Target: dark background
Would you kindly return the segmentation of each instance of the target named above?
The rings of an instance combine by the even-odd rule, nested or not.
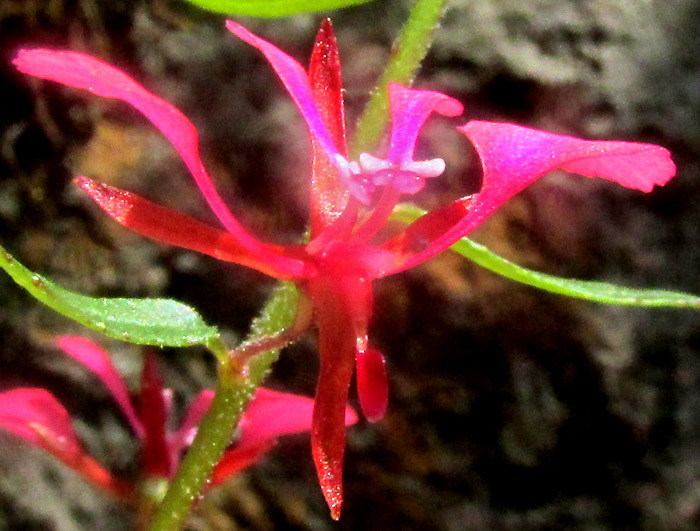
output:
[[[700,317],[693,311],[616,308],[562,298],[512,283],[448,254],[412,271],[378,282],[373,336],[388,358],[391,392],[388,416],[375,426],[363,422],[350,430],[345,473],[346,502],[340,523],[332,524],[315,479],[307,436],[286,438],[266,460],[209,495],[191,519],[190,529],[377,529],[463,530],[480,529],[696,529],[700,522]],[[0,6],[0,237],[3,245],[29,267],[74,290],[97,295],[170,296],[193,305],[234,339],[244,333],[274,284],[263,275],[188,252],[151,243],[115,225],[69,182],[73,175],[83,174],[139,193],[215,223],[182,163],[163,137],[130,107],[18,75],[9,64],[19,46],[68,48],[96,55],[126,70],[148,88],[177,105],[199,128],[204,160],[235,214],[252,232],[278,244],[296,241],[307,222],[309,151],[306,130],[294,106],[259,53],[224,30],[223,19],[176,1],[4,0]],[[700,5],[694,0],[591,2],[575,0],[460,0],[447,15],[416,85],[446,92],[466,103],[466,117],[513,122],[576,136],[660,143],[672,150],[680,172],[671,184],[648,195],[599,181],[554,172],[512,200],[472,236],[520,264],[554,274],[645,287],[664,287],[700,293],[699,252],[700,200]],[[106,466],[125,477],[136,473],[138,449],[108,394],[92,378],[45,343],[50,335],[86,332],[42,307],[2,274],[0,284],[0,390],[22,385],[47,387],[67,406],[88,449]],[[127,510],[84,484],[72,471],[0,433],[0,529],[129,529],[133,523]],[[342,56],[349,118],[357,117],[407,12],[408,1],[379,1],[333,14]],[[418,149],[428,157],[443,156],[449,169],[418,198],[429,209],[478,189],[480,173],[474,151],[454,129],[462,119],[431,121]],[[213,385],[214,367],[207,353],[195,348],[158,353],[180,410],[191,395]],[[283,354],[267,384],[274,388],[312,395],[318,366],[312,334]],[[302,16],[283,20],[243,21],[249,28],[305,62],[321,16]],[[140,349],[90,335],[110,350],[134,389],[139,385]]]

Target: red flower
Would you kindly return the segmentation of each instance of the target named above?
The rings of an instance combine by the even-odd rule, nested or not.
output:
[[[153,356],[148,355],[144,363],[138,407],[130,400],[125,383],[112,364],[107,353],[89,340],[79,337],[59,337],[56,345],[94,373],[108,389],[141,443],[141,474],[147,478],[170,478],[174,475],[183,449],[191,444],[200,421],[208,409],[214,394],[211,390],[202,391],[191,403],[179,428],[174,431],[168,429],[172,398],[171,390],[164,389],[157,364]],[[55,397],[45,390],[37,388],[20,388],[0,393],[0,427],[53,455],[98,487],[124,500],[130,500],[137,491],[134,485],[117,479],[84,452],[73,429],[68,413]],[[251,465],[270,450],[280,435],[303,432],[311,429],[313,400],[305,397],[258,388],[240,422],[240,434],[236,441],[226,452],[214,472],[212,486],[220,484],[229,476]],[[358,420],[351,408],[346,408],[344,422],[351,425]]]
[[[226,28],[264,54],[296,103],[311,132],[314,158],[311,185],[311,241],[305,246],[283,247],[259,242],[241,227],[220,199],[198,155],[197,135],[191,123],[174,107],[153,95],[123,73],[98,60],[79,53],[38,49],[21,51],[14,62],[22,72],[93,92],[99,96],[121,99],[137,108],[170,139],[193,175],[201,191],[227,232],[212,227],[130,193],[80,176],[76,181],[115,221],[147,237],[257,269],[275,278],[293,280],[313,303],[319,334],[321,366],[313,415],[312,446],[320,483],[334,518],[339,518],[342,499],[342,465],[345,443],[345,408],[352,372],[357,364],[358,390],[363,411],[372,422],[383,417],[388,395],[383,356],[368,343],[367,328],[372,312],[372,281],[410,268],[443,251],[480,224],[504,202],[547,172],[559,168],[582,175],[612,180],[624,186],[649,192],[655,185],[664,185],[676,172],[668,150],[654,145],[623,142],[581,140],[509,124],[472,121],[458,128],[476,147],[483,167],[482,191],[420,218],[397,237],[383,243],[374,238],[386,222],[401,195],[419,192],[427,179],[439,176],[445,168],[442,159],[414,160],[414,148],[421,128],[432,112],[453,117],[462,113],[461,103],[439,92],[410,89],[394,83],[389,86],[392,126],[386,156],[379,157],[364,153],[354,162],[347,155],[338,52],[330,23],[324,23],[316,40],[308,73],[295,59],[230,20]]]

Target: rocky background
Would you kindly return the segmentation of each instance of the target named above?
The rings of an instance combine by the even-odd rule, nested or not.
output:
[[[700,316],[693,311],[616,308],[562,298],[509,282],[449,254],[413,271],[378,282],[373,336],[388,358],[392,397],[386,419],[375,425],[363,423],[350,430],[345,473],[346,504],[341,522],[331,522],[315,479],[307,436],[287,437],[266,460],[210,494],[191,518],[189,529],[385,530],[696,529],[700,521]],[[164,138],[128,106],[17,75],[9,64],[17,47],[41,45],[89,52],[123,68],[150,89],[177,105],[199,128],[204,159],[234,212],[253,233],[280,243],[296,241],[306,224],[309,153],[305,129],[297,111],[260,55],[225,31],[222,18],[179,2],[163,0],[4,0],[0,5],[0,233],[2,244],[27,266],[72,289],[95,295],[168,296],[188,302],[234,337],[244,334],[274,284],[260,274],[189,252],[154,244],[117,227],[69,183],[72,175],[83,174],[136,192],[214,222],[184,167]],[[472,236],[520,264],[558,275],[700,293],[700,185],[700,4],[696,1],[454,0],[416,85],[443,91],[465,102],[467,118],[509,121],[576,136],[655,142],[672,149],[680,174],[670,185],[647,196],[605,182],[553,173],[519,195]],[[112,470],[125,476],[136,473],[138,449],[114,404],[93,379],[46,344],[50,335],[86,332],[40,306],[2,274],[0,278],[0,389],[43,385],[67,406],[88,449]],[[130,511],[83,484],[70,470],[0,433],[0,529],[121,530],[134,525]],[[332,14],[342,54],[349,116],[356,118],[407,13],[408,1],[379,1]],[[449,170],[420,196],[420,203],[431,208],[479,188],[479,170],[474,151],[454,129],[462,119],[431,122],[419,149],[446,160]],[[196,349],[159,351],[167,385],[174,389],[179,408],[200,388],[213,386],[214,367],[206,352]],[[317,365],[313,334],[284,353],[267,385],[277,389],[313,394]],[[243,23],[298,58],[307,57],[321,16],[303,16]],[[115,361],[136,389],[141,349],[92,336],[114,354]]]

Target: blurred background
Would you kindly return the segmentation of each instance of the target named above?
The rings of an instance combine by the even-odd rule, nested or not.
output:
[[[307,435],[288,437],[260,464],[232,479],[199,503],[188,530],[249,530],[696,529],[700,523],[700,316],[691,311],[607,307],[551,295],[507,281],[448,253],[409,272],[377,282],[373,338],[387,356],[391,389],[388,416],[375,426],[363,422],[349,430],[345,469],[345,507],[340,523],[332,523],[316,481]],[[216,224],[184,166],[163,136],[130,107],[14,73],[10,62],[18,47],[46,46],[90,53],[114,64],[181,109],[199,128],[203,158],[232,211],[252,233],[277,244],[295,242],[306,227],[310,157],[307,129],[264,58],[224,29],[224,19],[177,0],[2,0],[0,14],[0,240],[23,264],[68,288],[100,296],[167,296],[197,307],[208,321],[225,329],[230,342],[243,335],[275,284],[259,273],[190,252],[155,244],[118,227],[69,181],[79,174],[128,189]],[[565,0],[454,0],[415,85],[447,93],[465,103],[465,117],[430,121],[420,141],[420,156],[444,158],[449,169],[416,199],[429,209],[479,189],[480,169],[474,150],[454,128],[469,119],[507,121],[579,137],[653,142],[673,150],[679,175],[667,186],[648,195],[601,181],[554,172],[517,196],[471,236],[494,251],[522,265],[556,275],[700,293],[700,54],[700,4],[695,0],[616,2]],[[135,390],[138,386],[142,349],[96,336],[41,306],[0,274],[0,391],[23,385],[46,387],[66,405],[88,450],[114,473],[128,477],[138,470],[138,448],[116,406],[90,375],[46,344],[53,334],[81,333],[104,345]],[[134,517],[50,458],[0,432],[0,529],[129,530]],[[407,14],[411,2],[380,0],[332,14],[341,53],[350,125],[359,114]],[[179,411],[199,389],[214,386],[214,365],[206,351],[192,349],[158,351],[167,387],[174,388]],[[322,14],[271,20],[236,19],[306,64]],[[313,395],[318,364],[312,332],[285,351],[266,385],[275,389]]]

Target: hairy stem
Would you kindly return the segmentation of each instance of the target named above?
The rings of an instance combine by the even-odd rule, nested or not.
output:
[[[358,122],[354,137],[350,147],[351,157],[355,158],[362,152],[369,152],[376,147],[389,121],[388,84],[393,81],[410,86],[432,42],[433,32],[446,8],[447,0],[416,0],[412,8],[408,19],[393,46],[391,56]]]
[[[149,527],[150,531],[170,531],[182,528],[192,507],[201,494],[213,470],[231,441],[233,433],[250,399],[278,356],[279,349],[272,349],[257,354],[249,360],[248,369],[245,374],[233,368],[237,365],[234,358],[222,362],[219,367],[219,382],[212,404],[199,427],[198,432],[164,498],[158,507]],[[295,285],[281,282],[259,318],[253,322],[250,342],[267,335],[277,334],[293,325],[297,304],[297,294]]]

